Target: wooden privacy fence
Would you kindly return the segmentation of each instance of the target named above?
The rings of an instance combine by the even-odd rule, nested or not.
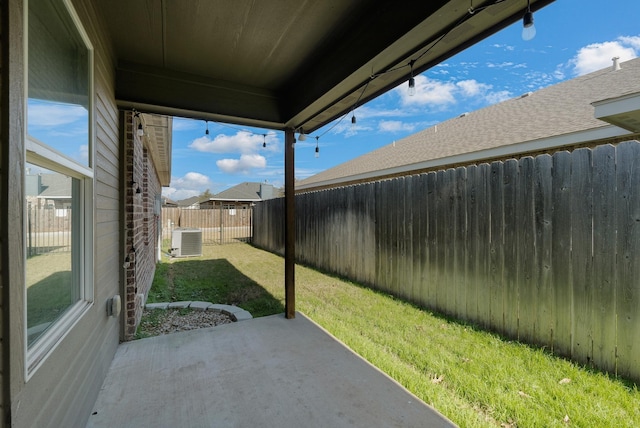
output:
[[[640,381],[640,167],[640,143],[628,142],[617,146],[605,145],[599,147],[456,168],[378,182],[304,194],[296,196],[297,227],[296,260],[360,281],[446,314],[478,324],[525,342],[545,346],[556,353]],[[279,200],[262,202],[256,207],[253,243],[279,253],[283,250],[283,203]]]
[[[202,232],[202,245],[223,244],[238,242],[250,242],[252,234],[253,208],[249,207],[233,209],[217,206],[213,208],[204,209],[162,208],[163,239],[171,239],[172,231],[177,227],[199,228]]]

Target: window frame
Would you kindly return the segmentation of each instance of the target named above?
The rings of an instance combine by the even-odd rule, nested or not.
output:
[[[23,49],[25,61],[24,76],[24,108],[23,112],[25,124],[23,134],[25,162],[48,169],[56,173],[64,174],[78,180],[80,189],[78,197],[79,214],[78,237],[72,237],[74,244],[78,246],[75,257],[79,257],[78,271],[72,273],[80,278],[79,299],[74,303],[29,347],[28,342],[27,313],[27,285],[23,282],[23,320],[25,381],[29,380],[94,304],[95,290],[95,228],[94,224],[95,214],[95,141],[95,103],[94,48],[70,0],[59,0],[87,49],[87,78],[88,114],[87,125],[88,137],[87,141],[88,153],[87,165],[84,165],[29,135],[28,130],[29,69],[28,65],[29,51],[29,5],[26,0],[23,15],[25,32]],[[24,272],[26,280],[27,234],[26,225],[23,224]],[[26,213],[27,205],[25,199],[23,208]]]

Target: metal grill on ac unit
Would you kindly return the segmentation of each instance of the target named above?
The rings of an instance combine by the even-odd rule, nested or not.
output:
[[[172,235],[171,254],[175,257],[202,256],[202,233],[200,229],[192,228],[178,228],[173,230]]]

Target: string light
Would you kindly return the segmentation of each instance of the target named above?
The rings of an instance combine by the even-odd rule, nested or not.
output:
[[[351,125],[352,129],[355,129],[356,128],[356,124],[357,120],[356,119],[355,114],[353,114],[351,120]]]
[[[410,76],[408,83],[408,95],[410,96],[414,96],[416,91],[415,88],[415,81],[413,72],[413,68],[415,61],[411,60],[409,64],[411,69]]]
[[[319,158],[320,154],[319,156],[319,136],[316,136],[316,143],[315,154],[315,158]]]
[[[209,135],[210,132],[208,128],[208,121],[206,121],[206,126],[205,135]]]
[[[533,14],[530,9],[530,0],[527,0],[527,9],[523,17],[523,24],[522,39],[526,41],[530,41],[534,38],[536,34],[536,30],[534,25],[534,21]]]
[[[144,131],[142,123],[142,119],[139,112],[134,109],[133,108],[134,117],[138,119],[137,136],[141,137],[144,136]]]
[[[299,134],[298,141],[304,141],[306,140],[306,136],[303,128],[300,128],[299,130]]]
[[[262,134],[263,136],[263,148],[266,148],[266,138],[267,134]]]

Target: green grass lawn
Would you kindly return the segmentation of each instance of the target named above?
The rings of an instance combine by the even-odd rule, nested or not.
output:
[[[550,355],[545,351],[507,340],[464,323],[459,323],[357,284],[298,265],[296,272],[296,307],[354,350],[461,427],[640,427],[640,392],[637,386]],[[205,247],[203,257],[192,259],[179,259],[159,265],[149,301],[201,300],[238,305],[259,316],[283,312],[284,303],[284,263],[282,258],[244,244]]]
[[[71,268],[71,253],[60,252],[62,253],[48,253],[28,258],[26,263],[27,307],[27,327],[31,328],[39,325],[52,323],[60,317],[77,299],[73,282]],[[39,336],[29,336],[29,344]]]

